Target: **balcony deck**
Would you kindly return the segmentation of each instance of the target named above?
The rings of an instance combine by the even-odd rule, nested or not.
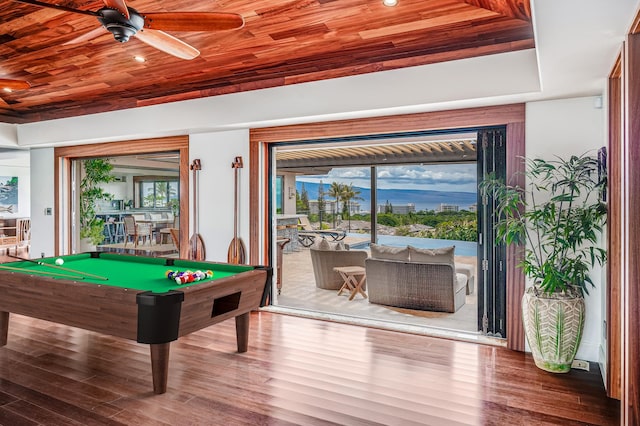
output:
[[[431,312],[405,309],[373,304],[359,295],[350,300],[347,292],[339,296],[336,291],[316,288],[309,249],[299,246],[296,251],[283,253],[282,282],[281,294],[275,298],[274,305],[301,311],[301,313],[315,313],[321,315],[333,315],[348,318],[355,318],[415,328],[429,328],[454,332],[462,332],[477,336],[477,289],[471,294],[466,296],[466,304],[455,313]],[[456,256],[456,262],[470,264],[476,266],[476,258],[469,256]],[[355,245],[367,239],[349,236],[344,241],[350,245]]]

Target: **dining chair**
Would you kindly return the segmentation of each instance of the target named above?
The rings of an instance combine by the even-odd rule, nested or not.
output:
[[[175,246],[178,251],[180,250],[179,230],[178,228],[169,228],[169,231],[172,239]]]
[[[124,217],[125,233],[125,237],[124,246],[126,247],[129,237],[132,237],[135,247],[137,247],[140,238],[144,238],[145,243],[147,242],[151,243],[152,235],[152,228],[150,223],[137,223],[135,217],[132,215]]]

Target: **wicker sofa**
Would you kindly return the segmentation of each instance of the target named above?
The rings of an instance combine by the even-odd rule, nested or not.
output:
[[[436,256],[425,256],[422,249],[420,254],[414,250],[414,261],[409,256],[409,247],[402,249],[393,249],[385,248],[386,254],[377,253],[378,247],[372,244],[372,258],[366,259],[365,264],[367,280],[367,290],[369,302],[373,303],[418,310],[446,312],[455,312],[465,304],[467,277],[464,273],[456,273],[453,261],[453,249],[448,253],[440,255],[436,249]]]
[[[334,290],[338,290],[342,287],[343,281],[339,274],[333,270],[334,267],[345,266],[365,266],[365,260],[368,256],[367,252],[363,250],[349,250],[341,243],[330,243],[324,239],[320,239],[319,243],[310,247],[310,252],[313,268],[316,286],[317,288]]]

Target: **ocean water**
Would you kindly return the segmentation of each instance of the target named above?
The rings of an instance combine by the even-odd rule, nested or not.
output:
[[[477,256],[477,242],[436,239],[423,238],[400,236],[378,235],[378,244],[401,247],[409,245],[419,248],[425,248],[430,249],[455,246],[455,255],[462,256]],[[350,245],[350,249],[362,249],[368,247],[369,241],[354,245]],[[361,238],[370,238],[370,234],[348,233],[349,236]]]

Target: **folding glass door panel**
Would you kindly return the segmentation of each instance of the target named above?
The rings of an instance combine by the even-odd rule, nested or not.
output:
[[[495,201],[491,196],[484,197],[479,191],[478,196],[478,260],[479,264],[478,273],[478,328],[483,334],[498,337],[506,337],[506,254],[505,245],[496,242],[495,217]],[[506,128],[496,128],[494,129],[483,129],[478,132],[478,180],[479,184],[492,173],[498,178],[504,179],[506,174]]]

